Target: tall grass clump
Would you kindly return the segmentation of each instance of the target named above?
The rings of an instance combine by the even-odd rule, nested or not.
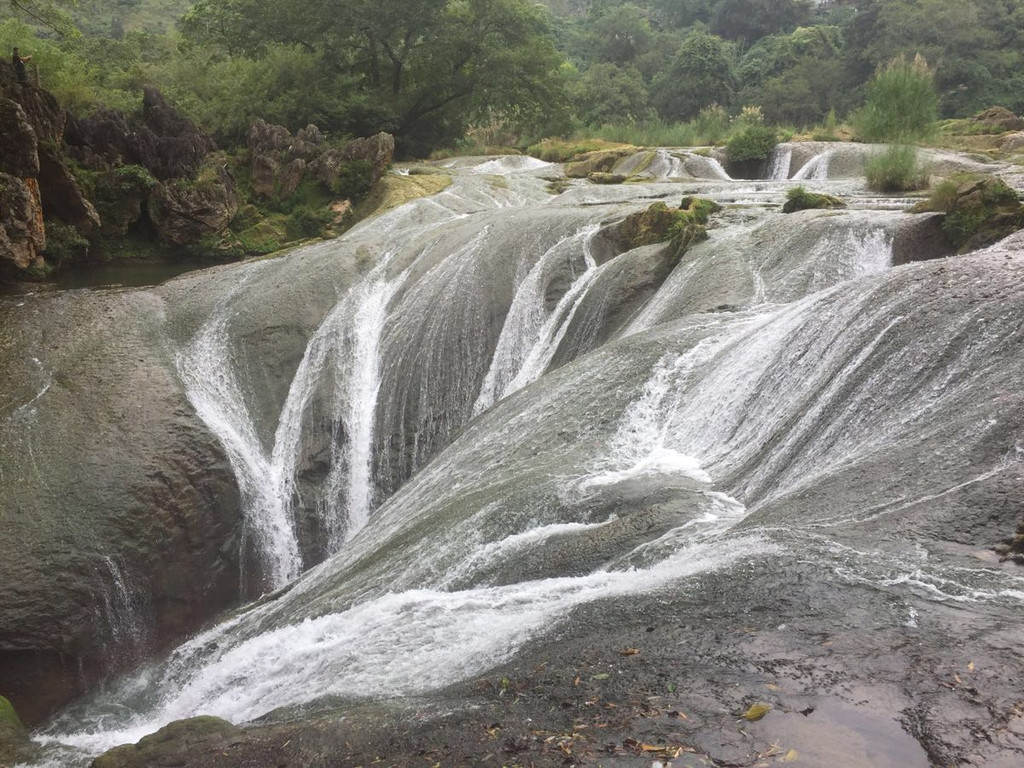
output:
[[[891,61],[877,73],[869,86],[867,102],[852,118],[857,137],[863,141],[907,143],[927,139],[934,133],[938,115],[939,98],[934,85],[934,77],[924,58],[919,55],[909,62],[901,57]]]
[[[895,143],[866,161],[865,166],[868,188],[880,192],[903,192],[924,189],[929,185],[929,171],[919,163],[917,147]]]

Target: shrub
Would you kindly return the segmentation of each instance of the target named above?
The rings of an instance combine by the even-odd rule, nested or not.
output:
[[[796,186],[789,189],[786,196],[787,200],[783,208],[783,213],[790,213],[802,210],[815,209],[823,209],[845,207],[845,202],[833,196],[809,192],[804,186]]]
[[[904,145],[891,145],[886,150],[871,157],[865,165],[868,187],[877,192],[904,192],[928,188],[928,171],[918,163],[918,151],[916,147]]]
[[[349,199],[356,202],[363,199],[370,190],[373,178],[372,174],[373,170],[371,161],[365,160],[352,160],[340,165],[336,179],[330,184],[330,190],[332,194],[340,198]]]
[[[857,137],[866,141],[883,141],[906,142],[925,139],[933,134],[937,120],[939,99],[935,88],[933,75],[924,58],[919,55],[910,63],[903,57],[895,59],[878,72],[869,86],[867,103],[852,117]]]
[[[326,208],[298,207],[288,217],[285,223],[287,239],[294,240],[322,236],[326,228],[333,218],[332,212]]]
[[[730,162],[740,162],[767,159],[772,150],[777,143],[777,135],[774,128],[754,123],[749,125],[730,139],[727,145],[727,155]]]
[[[46,224],[46,234],[47,242],[44,254],[51,267],[66,261],[71,261],[84,256],[88,251],[89,243],[73,226],[57,221],[51,221]]]

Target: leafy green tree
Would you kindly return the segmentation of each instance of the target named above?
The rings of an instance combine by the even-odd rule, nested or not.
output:
[[[317,53],[324,69],[348,80],[361,94],[369,94],[380,113],[380,127],[396,131],[407,150],[422,151],[437,142],[456,138],[470,121],[497,111],[524,125],[541,125],[566,104],[558,69],[562,59],[550,41],[546,14],[526,0],[315,0],[301,5],[281,0],[200,0],[183,22],[184,33],[194,42],[223,47],[228,53],[259,59],[271,44],[295,45]]]
[[[636,5],[626,4],[613,9],[603,15],[592,24],[590,38],[594,52],[599,60],[622,65],[632,62],[646,51],[651,41],[652,33],[649,23],[644,12]]]
[[[810,0],[720,0],[715,6],[711,19],[711,31],[728,39],[742,41],[750,44],[768,35],[791,30],[809,21],[812,9]]]
[[[597,126],[607,123],[627,121],[640,122],[651,116],[647,88],[639,72],[634,68],[621,69],[610,63],[599,63],[591,66],[574,85],[571,94],[576,117],[586,125]]]
[[[841,60],[843,45],[842,33],[836,26],[800,27],[790,34],[774,35],[761,39],[744,54],[737,71],[741,86],[740,103],[761,106],[766,119],[775,124],[806,125],[819,123],[832,109],[845,107]]]
[[[725,106],[730,102],[735,88],[734,64],[735,54],[732,46],[720,37],[698,30],[686,38],[672,59],[669,67],[656,77],[651,88],[652,103],[664,119],[683,121],[696,117],[702,109],[716,103]]]
[[[64,37],[74,37],[80,34],[71,17],[69,10],[76,5],[75,0],[0,0],[0,9],[7,7],[9,15],[23,20]]]
[[[706,23],[710,20],[714,0],[649,0],[648,4],[652,10],[652,15],[660,25],[670,28],[686,28],[698,23]]]

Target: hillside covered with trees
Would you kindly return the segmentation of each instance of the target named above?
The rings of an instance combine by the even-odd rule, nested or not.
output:
[[[43,81],[70,109],[85,112],[104,106],[129,109],[141,101],[142,84],[154,85],[222,142],[239,142],[257,116],[295,130],[313,122],[329,133],[367,135],[383,130],[396,134],[401,152],[419,155],[459,142],[472,129],[488,128],[506,143],[569,132],[573,127],[691,120],[713,105],[736,115],[743,107],[760,107],[767,122],[798,128],[818,124],[833,112],[841,118],[863,102],[865,85],[879,67],[895,58],[922,55],[934,71],[941,117],[964,117],[994,104],[1024,111],[1024,8],[1013,0],[674,0],[549,0],[546,7],[523,0],[314,1],[301,4],[262,0],[202,0],[187,9],[181,0],[83,0],[76,6],[51,5],[41,0],[4,0],[0,44],[33,52]]]

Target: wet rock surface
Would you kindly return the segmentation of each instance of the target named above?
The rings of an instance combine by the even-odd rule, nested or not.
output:
[[[121,669],[198,628],[212,613],[232,605],[239,592],[237,487],[221,448],[193,413],[177,379],[172,357],[159,342],[163,309],[157,297],[144,293],[71,294],[0,301],[0,387],[7,397],[0,411],[0,439],[5,449],[0,491],[5,547],[0,569],[6,597],[0,603],[0,688],[31,726],[114,670]]]
[[[377,398],[370,468],[381,500],[364,528],[321,566],[126,685],[135,701],[160,701],[150,728],[200,711],[254,723],[173,748],[176,764],[193,765],[496,764],[648,766],[654,760],[676,764],[1013,765],[1022,755],[1017,693],[1003,671],[1020,666],[1022,641],[1016,617],[1020,573],[994,550],[1020,525],[1020,316],[1024,287],[1019,240],[982,255],[890,268],[927,252],[936,217],[878,210],[778,212],[751,208],[757,186],[710,182],[699,191],[726,203],[701,242],[674,262],[660,243],[623,251],[608,245],[609,230],[659,200],[678,201],[683,186],[581,184],[551,198],[538,177],[493,179],[523,159],[482,160],[452,168],[454,183],[442,194],[366,222],[341,243],[322,244],[282,259],[203,272],[151,291],[28,301],[30,311],[66,317],[94,378],[138,370],[129,350],[144,347],[165,367],[173,354],[197,409],[196,383],[243,382],[236,399],[189,438],[153,445],[128,431],[118,437],[164,464],[194,440],[199,454],[234,439],[217,417],[245,436],[253,461],[233,477],[280,471],[271,450],[294,425],[287,403],[306,398],[296,450],[298,541],[305,566],[326,554],[332,522],[323,507],[352,485],[327,486],[337,466],[333,444],[367,428],[347,381],[364,381]],[[67,713],[47,732],[58,739],[125,716],[116,685]],[[475,402],[501,360],[528,359],[544,352],[535,381],[478,411]],[[48,428],[18,454],[32,495],[47,492],[33,467],[63,459]],[[39,421],[68,412],[23,360],[16,374]],[[198,425],[176,386],[143,407],[150,431],[180,405],[183,423]],[[136,329],[113,360],[84,341],[124,324]],[[359,350],[379,343],[380,379],[360,379]],[[119,391],[96,397],[99,423],[116,420]],[[338,364],[306,365],[335,344]],[[523,351],[510,341],[514,330],[536,345]],[[78,431],[64,429],[62,445],[78,446]],[[149,495],[118,481],[127,499]],[[124,461],[105,438],[105,456]]]

